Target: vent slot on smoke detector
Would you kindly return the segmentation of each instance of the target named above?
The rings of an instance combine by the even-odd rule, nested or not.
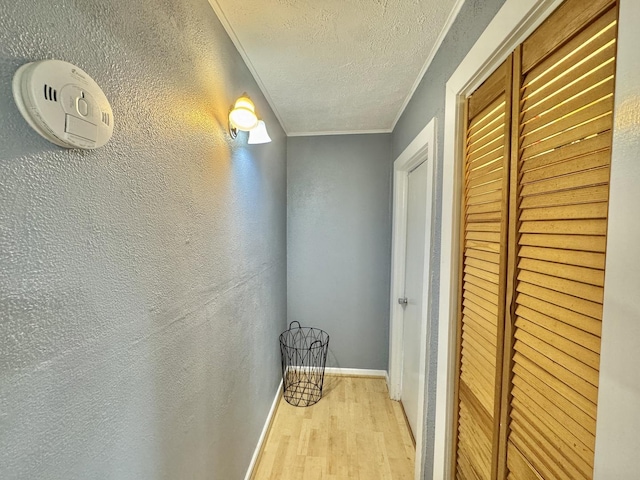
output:
[[[105,112],[102,112],[102,121],[105,125],[109,126],[110,124],[110,117],[109,113]]]
[[[54,89],[46,84],[44,86],[44,96],[46,100],[57,102],[57,90]]]

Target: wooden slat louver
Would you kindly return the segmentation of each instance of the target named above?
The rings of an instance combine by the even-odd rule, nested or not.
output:
[[[604,0],[589,2],[590,15],[584,15],[584,2],[569,0],[545,22],[543,30],[566,25],[567,37],[561,42],[554,41],[547,51],[540,51],[540,34],[535,33],[523,45],[520,97],[518,122],[517,171],[517,193],[510,198],[517,203],[516,229],[513,336],[510,386],[508,439],[506,449],[507,477],[514,479],[592,479],[593,471],[608,204],[608,193],[616,46],[617,8]]]
[[[456,445],[455,471],[458,479],[492,479],[496,461],[494,453],[497,440],[503,338],[504,300],[504,284],[499,281],[504,274],[506,254],[507,196],[510,125],[510,101],[511,64],[508,59],[468,100],[468,123],[464,172],[464,203],[465,213],[462,228],[462,279],[459,310],[459,325]]]
[[[593,478],[607,234],[609,186],[616,58],[618,9],[616,0],[567,0],[467,99],[465,155],[463,173],[457,364],[453,470],[459,479],[533,480]]]

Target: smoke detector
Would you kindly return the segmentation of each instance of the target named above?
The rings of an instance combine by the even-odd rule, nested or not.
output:
[[[12,86],[14,99],[21,114],[33,129],[43,137],[56,145],[67,148],[94,149],[105,145],[112,136],[114,124],[113,113],[106,97],[101,89],[93,79],[80,68],[67,62],[56,60],[43,60],[22,65],[15,73]]]

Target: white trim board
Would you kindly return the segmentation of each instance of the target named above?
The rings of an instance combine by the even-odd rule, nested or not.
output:
[[[395,400],[400,400],[402,389],[403,334],[403,322],[404,310],[395,300],[404,296],[406,249],[408,176],[409,172],[425,161],[432,164],[428,166],[427,181],[427,197],[428,205],[426,210],[425,233],[424,271],[423,276],[424,293],[422,305],[420,338],[418,404],[417,432],[413,432],[416,442],[415,478],[421,480],[423,467],[422,462],[423,430],[425,402],[426,374],[428,370],[427,343],[429,327],[428,313],[431,304],[430,291],[430,253],[432,241],[432,218],[436,154],[436,120],[434,117],[406,148],[394,162],[394,195],[393,206],[392,271],[390,298],[390,325],[389,388],[390,397]]]
[[[283,381],[281,380],[277,390],[273,401],[255,449],[245,476],[245,480],[251,480],[255,468],[273,420],[277,409],[278,404],[282,395],[283,385]]]
[[[388,374],[386,370],[361,369],[336,367],[324,367],[324,375],[363,377],[367,377],[388,378]],[[314,367],[299,365],[288,365],[285,370],[298,370],[304,372],[320,373],[320,367]]]
[[[289,137],[296,137],[319,136],[351,135],[379,134],[389,134],[393,131],[389,129],[379,129],[377,130],[355,130],[333,131],[302,132],[293,132],[288,134]]]
[[[372,377],[387,378],[387,370],[360,369],[351,368],[329,367],[325,367],[325,374],[328,375],[354,376],[357,377]]]
[[[433,479],[450,478],[452,461],[453,396],[455,379],[456,325],[459,251],[457,239],[459,235],[462,155],[461,147],[464,136],[463,113],[465,98],[475,90],[507,57],[525,39],[561,4],[563,0],[507,0],[446,84],[442,214],[439,315],[435,434]]]

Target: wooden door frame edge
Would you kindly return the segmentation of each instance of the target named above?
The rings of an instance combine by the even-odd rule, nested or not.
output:
[[[462,149],[464,134],[463,116],[466,97],[481,85],[488,77],[564,0],[507,0],[468,53],[446,84],[445,103],[443,181],[440,272],[436,400],[433,479],[452,479],[452,445],[453,407],[455,376],[455,366],[459,252],[457,247],[459,238]]]
[[[434,204],[434,187],[436,156],[436,120],[434,117],[397,158],[394,162],[393,178],[394,194],[393,202],[392,253],[390,305],[390,324],[389,377],[388,386],[391,399],[400,400],[402,388],[403,309],[396,300],[404,295],[406,249],[408,173],[424,161],[431,162],[427,169],[427,194],[428,204],[426,209],[423,281],[425,288],[422,305],[420,335],[418,406],[417,432],[413,432],[416,443],[415,480],[422,479],[423,466],[422,462],[423,438],[424,432],[426,375],[428,371],[427,341],[429,333],[429,322],[428,313],[431,302],[430,293],[431,264],[430,259],[433,232],[432,223]]]

